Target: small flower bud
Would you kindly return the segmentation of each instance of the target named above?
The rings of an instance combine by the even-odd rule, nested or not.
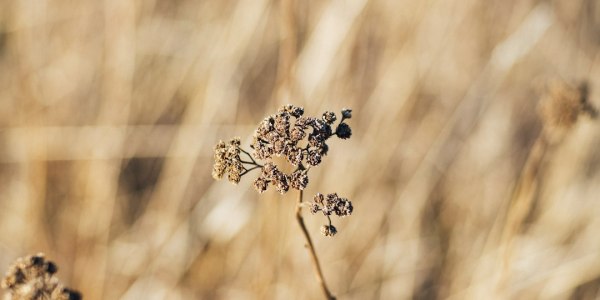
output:
[[[319,193],[318,193],[314,196],[313,200],[314,198],[315,203],[320,204],[318,205],[323,205],[324,201],[324,199],[325,199],[323,194]]]
[[[345,123],[340,123],[337,127],[336,131],[336,135],[340,138],[342,139],[346,139],[350,138],[352,133],[351,129],[349,125]]]
[[[325,236],[333,237],[337,232],[337,229],[332,225],[323,225],[321,228],[321,233]]]
[[[342,118],[345,119],[350,119],[352,116],[352,110],[347,108],[344,108],[341,113],[342,113]]]
[[[336,121],[337,117],[336,117],[335,113],[328,111],[326,111],[323,115],[322,117],[325,122],[329,124],[331,124]]]
[[[291,181],[290,183],[292,188],[299,190],[304,190],[308,184],[309,181],[307,173],[307,170],[298,170],[294,172],[293,172],[291,176]]]
[[[268,186],[269,181],[265,179],[261,176],[262,177],[258,177],[254,182],[253,185],[257,192],[262,193],[266,191]]]

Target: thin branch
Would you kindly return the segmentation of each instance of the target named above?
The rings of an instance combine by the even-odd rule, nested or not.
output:
[[[258,165],[250,153],[249,153],[240,147],[239,150],[248,156],[251,160],[253,164]],[[249,161],[248,163],[250,163]]]
[[[240,176],[242,176],[248,173],[253,170],[258,168],[262,168],[262,166],[261,165],[257,165],[249,169],[245,169],[245,171],[241,173],[240,172]]]
[[[302,211],[302,204],[303,192],[301,189],[299,192],[298,200],[296,208],[296,218],[304,236],[306,241],[306,247],[308,248],[317,279],[321,286],[323,292],[326,298],[326,299],[333,300],[336,298],[332,294],[328,288],[323,275],[317,255],[313,245],[312,240],[306,227],[301,213]]]
[[[254,166],[258,165],[260,165],[254,162],[247,161],[240,159],[240,163],[241,162],[245,164],[256,165]]]

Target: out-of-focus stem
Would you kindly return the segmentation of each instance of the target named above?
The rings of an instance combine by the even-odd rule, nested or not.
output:
[[[316,254],[312,240],[308,231],[305,225],[304,220],[301,213],[302,209],[303,191],[299,190],[298,199],[296,209],[296,218],[306,241],[306,247],[308,248],[311,259],[317,280],[320,284],[323,292],[326,298],[332,300],[336,298],[332,294],[328,288],[321,269],[317,254]]]

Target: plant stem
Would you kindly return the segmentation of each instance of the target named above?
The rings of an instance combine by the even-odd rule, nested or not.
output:
[[[307,247],[310,255],[317,280],[320,284],[326,299],[333,300],[336,298],[332,294],[328,288],[323,275],[317,255],[313,245],[312,240],[307,230],[301,213],[302,209],[301,203],[302,205],[303,192],[301,189],[299,192],[298,200],[296,208],[296,218],[304,236],[306,241],[305,247]]]
[[[241,174],[240,172],[240,176],[242,176],[246,174],[255,169],[263,167],[262,165],[257,165],[249,169],[245,169]]]

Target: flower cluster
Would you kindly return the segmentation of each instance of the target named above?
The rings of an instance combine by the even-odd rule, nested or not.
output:
[[[286,174],[278,169],[278,167],[272,162],[268,162],[263,166],[261,175],[254,181],[254,187],[259,193],[263,193],[267,188],[269,183],[275,186],[276,190],[282,194],[286,193],[290,187],[297,190],[304,190],[308,184],[308,169],[298,169],[291,174]]]
[[[259,176],[253,182],[254,188],[260,193],[265,192],[271,184],[282,195],[292,189],[303,191],[309,183],[308,172],[311,167],[318,166],[327,154],[329,149],[327,142],[333,136],[343,139],[351,138],[352,132],[350,127],[345,121],[352,118],[352,109],[342,109],[339,119],[335,113],[328,111],[324,112],[320,117],[309,117],[304,115],[304,108],[291,105],[284,105],[277,112],[261,121],[254,133],[252,142],[250,146],[252,151],[248,152],[240,147],[240,138],[235,138],[226,143],[221,141],[215,146],[214,153],[215,162],[212,174],[215,179],[221,179],[227,174],[229,181],[238,184],[242,176],[255,169],[261,169]],[[316,199],[312,205],[313,214],[321,210],[328,218],[333,214],[341,217],[350,215],[353,211],[351,202],[334,194],[329,194],[326,198],[322,195],[318,194],[320,200]],[[273,160],[278,157],[282,158],[295,167],[294,171],[288,174],[275,164]],[[321,230],[327,236],[334,236],[337,231],[331,223]],[[264,164],[257,163],[264,160]],[[241,158],[242,153],[245,157]]]
[[[327,155],[328,149],[327,140],[334,135],[347,140],[351,135],[351,130],[348,124],[342,121],[351,118],[351,109],[344,109],[342,112],[342,119],[336,128],[335,134],[332,130],[332,125],[337,119],[335,113],[329,111],[322,114],[322,118],[306,117],[302,108],[291,105],[285,105],[277,113],[266,118],[260,123],[254,135],[254,140],[251,146],[254,150],[253,155],[255,158],[263,160],[270,159],[276,156],[285,157],[289,163],[295,166],[299,166],[305,160],[310,166],[316,166],[320,164],[323,156]],[[307,137],[307,145],[301,148],[300,144]]]
[[[228,180],[233,183],[238,184],[241,178],[241,175],[244,169],[240,157],[240,145],[241,143],[239,138],[233,138],[227,143],[221,141],[215,146],[214,153],[215,165],[214,163],[212,175],[214,179],[222,179],[225,174],[228,174]]]
[[[284,105],[277,113],[266,118],[260,123],[254,134],[252,146],[253,151],[252,156],[258,160],[270,160],[276,157],[284,157],[292,165],[299,168],[291,174],[286,174],[278,170],[276,166],[270,162],[266,164],[260,177],[255,180],[254,186],[259,193],[264,192],[270,182],[282,194],[288,191],[290,186],[297,190],[303,190],[308,184],[307,171],[304,167],[305,163],[310,166],[317,166],[322,162],[322,158],[327,154],[329,148],[326,142],[329,138],[335,135],[344,139],[351,137],[351,130],[348,124],[342,121],[351,118],[351,109],[342,110],[342,118],[334,133],[331,127],[337,118],[334,112],[324,112],[321,118],[317,118],[304,116],[304,109],[291,105]]]
[[[61,300],[78,300],[82,299],[81,294],[62,285],[54,275],[58,271],[57,267],[53,262],[46,260],[43,254],[38,254],[17,259],[14,264],[10,266],[6,274],[1,283],[2,288],[9,290],[11,299],[36,300],[40,299]]]
[[[215,179],[222,179],[226,173],[230,182],[237,184],[243,175],[256,168],[263,169],[260,175],[254,182],[254,188],[260,193],[265,192],[269,185],[273,185],[277,191],[283,194],[289,191],[290,187],[297,190],[304,190],[308,184],[308,168],[319,165],[329,148],[326,142],[333,135],[346,140],[352,135],[350,126],[343,121],[352,117],[352,111],[344,108],[341,113],[341,119],[334,132],[332,127],[338,118],[335,113],[329,111],[322,114],[321,118],[310,117],[304,116],[304,109],[293,105],[284,105],[277,113],[266,118],[260,123],[254,134],[251,146],[253,150],[251,154],[243,150],[240,146],[240,138],[235,138],[226,143],[221,141],[215,146],[214,153],[215,162],[212,174]],[[295,171],[290,174],[283,173],[271,160],[275,157],[285,157],[290,164],[296,167]],[[248,160],[243,160],[239,157],[242,152],[248,156]],[[267,161],[264,165],[259,164],[255,159]]]
[[[321,232],[326,236],[334,236],[337,232],[336,228],[331,224],[330,216],[333,214],[337,215],[339,217],[343,217],[350,216],[353,211],[353,207],[351,201],[345,198],[340,197],[335,193],[329,194],[326,196],[318,192],[314,197],[314,202],[310,203],[310,210],[312,214],[316,214],[320,211],[327,217],[329,221],[329,225],[322,225]]]

